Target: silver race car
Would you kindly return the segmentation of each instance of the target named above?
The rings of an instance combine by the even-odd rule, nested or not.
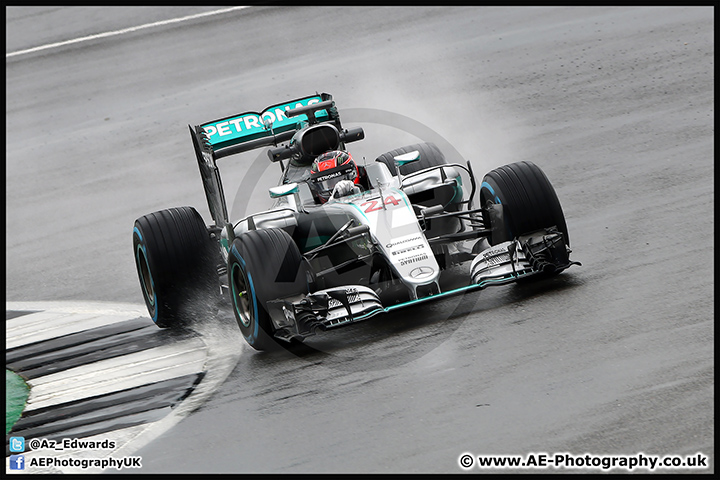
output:
[[[345,145],[365,138],[363,128],[344,129],[331,95],[323,93],[272,106],[260,112],[247,112],[189,128],[213,224],[207,225],[193,207],[170,208],[136,219],[133,236],[134,255],[143,295],[153,321],[160,327],[183,327],[229,301],[245,340],[260,351],[279,343],[300,341],[320,330],[336,328],[403,307],[485,287],[558,274],[576,262],[570,261],[569,237],[564,215],[553,187],[541,169],[531,162],[511,163],[488,172],[478,185],[470,164],[449,163],[433,143],[418,143],[381,154],[373,163],[360,164],[354,160]],[[236,220],[229,219],[217,161],[228,156],[266,147],[270,161],[280,164],[282,174],[278,185],[270,189],[271,208]],[[446,281],[446,271],[462,272]]]

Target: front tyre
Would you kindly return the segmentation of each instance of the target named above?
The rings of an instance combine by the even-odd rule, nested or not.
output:
[[[565,218],[555,190],[542,170],[532,162],[523,161],[496,168],[485,175],[480,192],[481,204],[485,210],[483,214],[489,221],[491,229],[490,244],[495,245],[527,233],[554,226],[563,234],[565,244],[569,246],[569,238]]]
[[[143,216],[135,221],[133,233],[133,247],[136,266],[143,296],[151,318],[160,328],[177,328],[186,326],[191,320],[200,316],[213,314],[216,310],[220,294],[220,285],[217,269],[219,257],[219,247],[211,237],[199,213],[193,207],[179,207],[156,212]]]
[[[247,231],[233,240],[228,259],[228,278],[233,310],[242,334],[249,345],[258,350],[271,350],[277,346],[274,336],[275,330],[267,306],[268,301],[308,292],[307,269],[297,246],[290,235],[283,230],[271,228]]]

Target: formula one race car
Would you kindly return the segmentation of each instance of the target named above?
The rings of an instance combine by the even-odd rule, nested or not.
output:
[[[470,164],[451,164],[433,143],[418,143],[386,152],[369,164],[359,165],[346,150],[346,144],[365,138],[363,128],[344,129],[331,95],[323,93],[272,106],[259,113],[249,112],[189,127],[213,224],[207,226],[194,207],[171,208],[143,216],[135,221],[133,237],[134,256],[144,298],[154,323],[163,328],[181,326],[229,300],[245,340],[257,350],[269,349],[279,341],[302,341],[317,331],[339,327],[402,307],[484,287],[557,274],[572,265],[566,221],[554,189],[541,169],[531,162],[512,163],[488,172],[478,186]],[[274,204],[268,209],[231,222],[216,161],[227,156],[266,147],[270,162],[279,162],[282,172],[279,184],[268,191]],[[442,277],[450,269],[465,268],[462,282],[448,287]]]

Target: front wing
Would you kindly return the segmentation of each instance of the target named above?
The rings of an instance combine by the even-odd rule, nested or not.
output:
[[[464,286],[384,307],[379,297],[370,287],[359,285],[350,285],[317,291],[310,294],[269,301],[267,306],[276,330],[275,337],[288,341],[295,339],[300,340],[315,333],[316,329],[329,329],[368,319],[376,315],[424,302],[484,288],[490,285],[500,285],[514,282],[521,278],[542,273],[548,274],[557,273],[571,266],[581,264],[569,260],[570,250],[565,244],[562,234],[553,227],[529,234],[494,246],[479,253],[470,264],[470,283]]]

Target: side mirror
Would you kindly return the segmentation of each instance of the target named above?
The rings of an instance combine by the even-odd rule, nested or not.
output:
[[[418,150],[413,151],[393,157],[395,162],[398,167],[420,160],[420,154]]]
[[[299,188],[297,183],[288,183],[290,184],[285,184],[269,188],[269,193],[271,198],[278,198],[297,193],[299,192]]]
[[[407,164],[420,160],[420,155],[419,151],[415,150],[404,154],[398,155],[393,157],[394,159],[398,181],[398,184],[402,190],[402,175],[400,171],[400,167]]]
[[[305,210],[300,199],[299,191],[299,187],[297,183],[289,183],[269,188],[269,193],[271,198],[275,199],[291,195],[293,196],[288,201],[290,207],[299,212],[305,212]]]

